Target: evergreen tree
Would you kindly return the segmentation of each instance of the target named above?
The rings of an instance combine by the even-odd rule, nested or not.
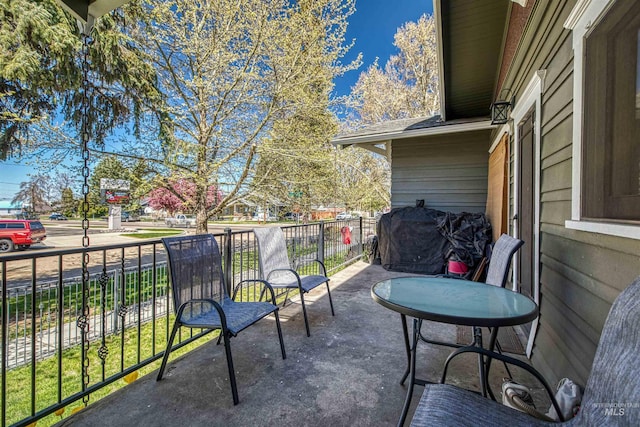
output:
[[[132,120],[138,125],[145,105],[158,105],[162,101],[155,87],[155,72],[143,51],[134,47],[123,30],[124,22],[121,9],[98,19],[91,35],[93,40],[88,53],[90,74],[85,86],[82,73],[83,53],[81,37],[76,20],[60,8],[54,0],[0,0],[0,160],[20,156],[31,150],[37,150],[43,143],[40,132],[32,132],[42,125],[64,133],[59,140],[64,144],[78,140],[82,111],[81,107],[85,90],[90,103],[88,118],[90,140],[100,146],[113,129]],[[60,127],[56,121],[61,113],[69,128]]]
[[[77,203],[74,197],[72,189],[67,187],[67,188],[63,189],[62,194],[60,206],[61,213],[68,217],[76,216]]]

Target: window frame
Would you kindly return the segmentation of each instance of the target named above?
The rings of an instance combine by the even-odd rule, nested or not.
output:
[[[585,101],[585,69],[586,39],[590,32],[597,26],[614,4],[616,0],[579,0],[576,4],[565,22],[564,27],[572,31],[574,56],[573,91],[572,190],[571,219],[564,222],[566,228],[640,240],[640,222],[605,219],[600,220],[584,218],[582,210],[583,194],[583,155],[585,150],[583,133]]]

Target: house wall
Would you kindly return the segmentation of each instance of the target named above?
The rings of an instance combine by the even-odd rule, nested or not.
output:
[[[600,333],[613,300],[640,272],[640,241],[636,240],[568,229],[564,222],[571,219],[573,84],[573,61],[572,32],[562,27],[576,1],[571,0],[564,2],[536,2],[520,44],[505,78],[503,87],[512,89],[516,95],[516,102],[536,70],[546,70],[542,95],[540,163],[540,319],[532,353],[532,362],[546,377],[552,383],[563,377],[569,377],[584,385],[590,372]],[[511,213],[514,205],[513,195],[514,169],[512,156],[511,161]],[[511,153],[516,152],[512,142]]]
[[[490,130],[397,140],[392,141],[392,153],[391,204],[393,208],[409,206],[415,206],[416,200],[425,199],[425,207],[454,212],[484,212],[486,207],[489,139]]]

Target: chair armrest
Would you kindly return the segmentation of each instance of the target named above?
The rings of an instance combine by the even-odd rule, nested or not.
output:
[[[325,264],[321,261],[318,259],[316,259],[312,260],[320,265],[321,274],[326,277],[327,277]]]
[[[297,269],[302,267],[305,268],[309,266],[313,263],[318,263],[320,266],[320,274],[326,277],[327,277],[325,264],[323,262],[316,258],[317,259],[308,259],[303,258],[302,261],[304,262],[299,262],[299,259],[294,260],[293,267],[292,269],[297,271]]]
[[[561,421],[565,422],[560,409],[552,390],[542,375],[534,368],[528,364],[512,357],[475,346],[466,346],[458,349],[451,353],[446,360],[441,380],[442,385],[445,383],[449,363],[457,356],[464,353],[474,353],[481,354],[490,358],[502,361],[521,368],[525,370],[535,377],[544,387]]]
[[[274,272],[286,272],[291,274],[295,276],[295,278],[297,281],[299,286],[301,285],[301,281],[300,276],[294,269],[273,269],[268,275],[266,279],[267,282],[269,282],[269,279]]]
[[[246,287],[250,284],[253,283],[253,284],[258,283],[262,284],[258,301],[261,301],[267,289],[269,293],[271,301],[275,306],[276,304],[275,295],[274,291],[272,287],[266,280],[258,279],[245,279],[238,283],[234,289],[232,299],[235,301],[239,290]]]
[[[210,299],[192,299],[187,301],[180,306],[176,312],[176,321],[182,323],[181,319],[182,313],[186,307],[192,305],[196,303],[206,303],[211,305],[215,308],[219,315],[221,320],[222,327],[226,330],[227,326],[226,325],[226,316],[222,307],[217,301]]]

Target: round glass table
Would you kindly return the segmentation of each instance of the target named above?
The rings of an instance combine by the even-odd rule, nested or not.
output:
[[[385,307],[401,314],[401,318],[408,361],[408,366],[401,383],[410,375],[410,382],[401,417],[398,425],[403,425],[409,408],[414,384],[424,385],[429,382],[415,378],[416,349],[419,338],[421,320],[428,320],[451,324],[493,328],[488,348],[493,351],[499,327],[523,324],[533,320],[538,316],[538,306],[530,298],[507,289],[465,280],[430,276],[415,276],[388,279],[377,283],[372,287],[371,294],[375,301]],[[482,392],[486,396],[488,388],[486,380],[491,359],[485,360],[479,355],[479,372]],[[412,341],[410,344],[406,320],[406,316],[414,317]],[[480,333],[475,333],[473,345],[482,347],[482,338]]]
[[[376,283],[372,288],[372,297],[378,303],[394,311],[417,318],[453,324],[473,326],[509,326],[523,324],[536,318],[538,313],[537,304],[525,296],[506,289],[481,283],[449,278],[424,276],[422,277],[405,277],[389,279]]]

